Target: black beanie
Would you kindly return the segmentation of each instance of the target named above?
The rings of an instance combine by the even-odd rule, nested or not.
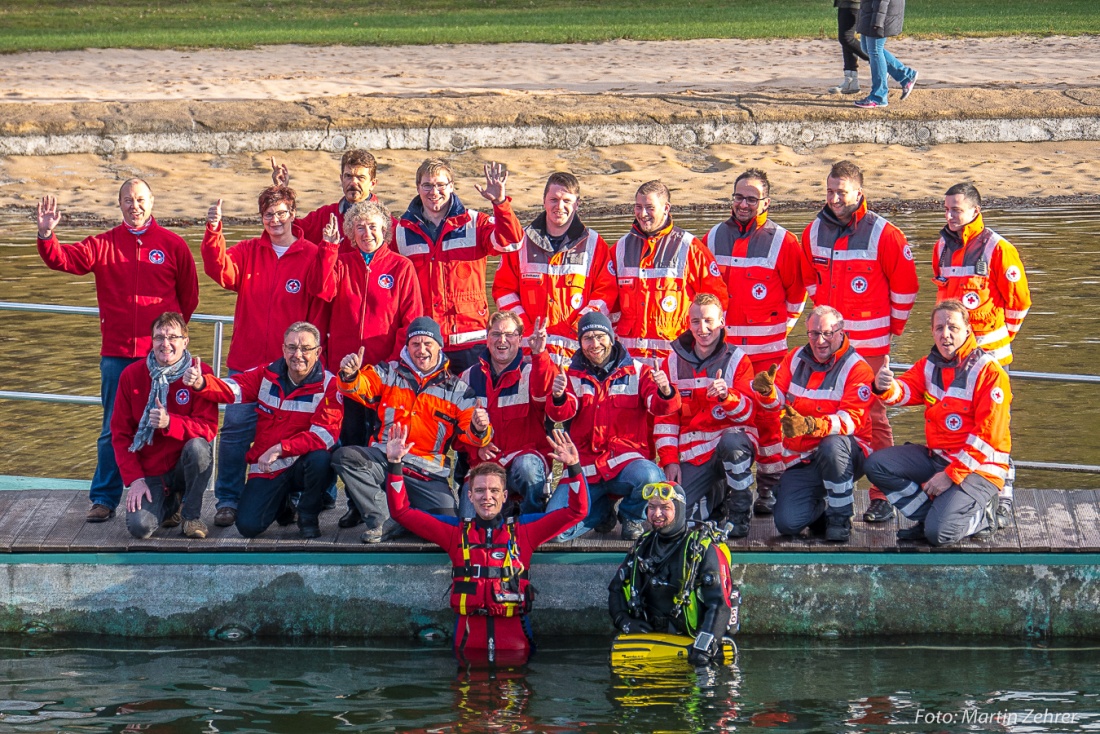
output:
[[[431,317],[422,316],[413,320],[408,327],[407,333],[406,344],[415,336],[426,336],[431,338],[443,347],[443,339],[440,327]]]
[[[606,334],[614,342],[616,338],[611,322],[601,311],[592,311],[582,316],[578,324],[578,341],[586,332],[593,331],[600,331]]]

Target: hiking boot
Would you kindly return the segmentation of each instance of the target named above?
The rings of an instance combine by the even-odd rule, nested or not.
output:
[[[998,530],[1002,530],[1008,527],[1012,524],[1013,515],[1012,508],[1012,502],[1002,500],[998,502],[996,514],[996,525]]]
[[[183,522],[182,534],[188,538],[203,539],[207,537],[208,529],[205,523],[200,519],[188,519]]]
[[[913,526],[901,529],[897,531],[896,536],[897,540],[902,541],[913,541],[926,540],[925,524],[921,522]]]
[[[632,520],[622,520],[621,540],[634,541],[645,533],[645,529],[644,524],[640,521]]]
[[[893,518],[895,514],[895,509],[888,501],[880,499],[874,499],[870,504],[863,516],[864,521],[868,523],[879,523],[886,522]]]
[[[409,534],[407,530],[402,525],[391,519],[386,519],[382,526],[382,534],[381,539],[385,542],[393,541],[401,538]]]
[[[832,542],[848,542],[850,538],[851,522],[850,518],[844,517],[828,517],[825,533],[825,540]]]
[[[844,80],[839,84],[833,87],[829,88],[828,92],[834,94],[855,94],[861,92],[858,77],[858,72],[845,70],[844,73]]]
[[[724,530],[729,538],[744,538],[749,534],[751,518],[748,512],[736,512],[730,514],[729,521],[724,525]]]
[[[367,529],[361,534],[360,539],[362,543],[369,544],[376,544],[382,542],[383,531],[381,527]]]
[[[992,538],[999,525],[998,517],[999,509],[999,498],[995,494],[988,502],[983,511],[985,522],[985,527],[975,533],[971,536],[975,539],[984,540]]]
[[[757,498],[754,503],[753,508],[754,514],[758,516],[768,516],[772,515],[776,501],[773,489],[778,483],[778,475],[762,475],[758,473],[756,478],[757,492]]]
[[[346,513],[338,520],[338,527],[345,529],[355,527],[363,522],[363,518],[360,512],[356,506],[352,505],[348,509]]]
[[[165,518],[159,526],[163,529],[173,528],[180,525],[182,521],[181,511],[178,507],[174,513]]]
[[[907,99],[911,94],[917,81],[919,74],[915,69],[912,78],[902,85],[902,90],[900,100],[903,101]]]
[[[236,508],[230,507],[224,507],[217,510],[214,517],[214,524],[219,527],[229,527],[235,524],[237,513]]]
[[[309,520],[303,520],[300,516],[298,520],[299,534],[304,539],[320,538],[321,533],[317,519]]]
[[[115,516],[115,510],[110,508],[102,504],[94,503],[86,515],[86,522],[93,523],[98,523],[107,521]]]

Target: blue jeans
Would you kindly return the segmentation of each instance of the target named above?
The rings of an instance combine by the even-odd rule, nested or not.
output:
[[[522,498],[520,509],[521,514],[532,514],[544,512],[547,500],[546,493],[547,487],[546,468],[542,457],[534,453],[524,453],[514,458],[507,470],[507,484],[509,491],[519,494]],[[468,497],[469,483],[465,482],[460,493],[459,518],[474,518],[475,510]]]
[[[142,358],[110,357],[101,357],[100,365],[101,379],[101,401],[103,409],[103,417],[100,436],[97,441],[97,464],[89,491],[89,499],[94,504],[101,504],[115,510],[121,500],[123,484],[115,456],[111,438],[110,425],[120,375],[125,368]]]
[[[588,484],[590,510],[587,517],[574,527],[559,535],[557,539],[564,542],[581,536],[593,530],[610,511],[616,497],[623,497],[618,512],[621,521],[643,521],[646,502],[641,495],[642,488],[648,484],[666,481],[664,473],[653,461],[637,459],[628,463],[613,480]],[[547,506],[547,512],[566,507],[568,500],[568,486],[559,484]]]
[[[891,53],[885,47],[886,39],[861,36],[861,48],[867,55],[871,73],[871,90],[867,98],[885,106],[888,101],[888,76],[903,85],[915,78],[916,72],[903,64]]]
[[[245,457],[254,440],[257,420],[256,403],[226,404],[221,428],[218,435],[217,472],[215,484],[216,509],[237,508],[245,485],[246,470],[247,466]],[[240,370],[229,369],[229,377],[240,374]]]

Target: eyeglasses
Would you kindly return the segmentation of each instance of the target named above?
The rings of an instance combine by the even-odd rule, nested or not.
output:
[[[153,343],[161,344],[167,341],[174,344],[178,343],[187,338],[186,336],[180,335],[157,335],[152,338]]]
[[[436,190],[443,191],[452,186],[452,182],[438,183],[434,184],[425,182],[419,185],[419,190],[426,192],[431,192]]]
[[[262,213],[262,219],[265,221],[271,221],[275,220],[282,221],[286,221],[291,216],[291,212],[288,210],[281,210],[279,211]]]
[[[733,202],[736,204],[744,203],[751,207],[756,207],[762,199],[755,197],[746,197],[736,193],[733,197]]]
[[[509,339],[513,339],[521,337],[522,333],[518,331],[503,332],[499,331],[491,331],[487,334],[490,340],[496,341],[502,338]]]
[[[807,332],[808,337],[810,340],[814,340],[822,338],[828,340],[839,334],[841,334],[844,330],[839,330],[827,331],[821,331],[811,330]]]
[[[653,483],[645,485],[642,490],[642,499],[648,501],[656,497],[663,501],[669,501],[675,499],[686,502],[685,498],[675,485],[665,482]]]
[[[292,345],[284,344],[283,347],[284,351],[290,354],[300,353],[304,355],[319,350],[321,346],[310,346]]]

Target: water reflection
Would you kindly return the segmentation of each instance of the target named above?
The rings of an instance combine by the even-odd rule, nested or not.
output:
[[[151,645],[110,638],[73,640],[0,637],[0,730],[23,732],[286,732],[557,732],[726,731],[748,727],[784,731],[1090,731],[1100,727],[1100,709],[1097,705],[1100,647],[1085,643],[1046,648],[996,640],[947,640],[813,641],[785,638],[742,638],[738,664],[702,679],[689,669],[652,674],[618,675],[609,670],[606,638],[546,640],[528,667],[496,671],[456,671],[448,648],[391,642],[368,646],[220,644],[198,646],[159,641]]]
[[[984,212],[988,225],[1017,245],[1025,262],[1035,304],[1014,347],[1014,370],[1100,374],[1100,300],[1093,297],[1100,280],[1100,210],[1091,205]],[[90,318],[0,312],[0,342],[10,363],[26,367],[8,371],[0,382],[1,389],[98,395],[96,361],[99,345],[98,325]],[[1016,381],[1013,417],[1014,456],[1019,460],[1100,464],[1100,415],[1086,407],[1097,403],[1097,387]],[[18,427],[0,456],[0,474],[21,474],[88,479],[94,468],[94,443],[99,424],[98,409],[0,401],[0,424]],[[78,305],[96,305],[92,276],[76,277],[47,270],[35,253],[34,228],[28,220],[0,214],[0,284],[2,299]],[[909,327],[896,346],[895,359],[911,362],[926,354],[931,344],[926,326],[934,297],[928,258],[943,222],[940,212],[899,212],[888,215],[912,242],[922,286]],[[1021,471],[1018,486],[1046,488],[1100,488],[1100,476]],[[216,286],[200,271],[200,313],[232,314],[235,295]],[[903,408],[892,415],[898,440],[924,441],[920,410]],[[628,217],[591,219],[590,223],[612,242],[629,229]],[[719,213],[686,215],[677,222],[700,235],[724,217]],[[192,331],[192,351],[204,357],[212,353],[212,327],[198,324]],[[775,221],[799,234],[814,212],[779,211]],[[201,228],[178,228],[198,259]],[[229,241],[256,234],[256,226],[226,228]],[[68,240],[97,231],[64,227],[61,233]],[[796,339],[804,330],[801,323],[795,330]]]

